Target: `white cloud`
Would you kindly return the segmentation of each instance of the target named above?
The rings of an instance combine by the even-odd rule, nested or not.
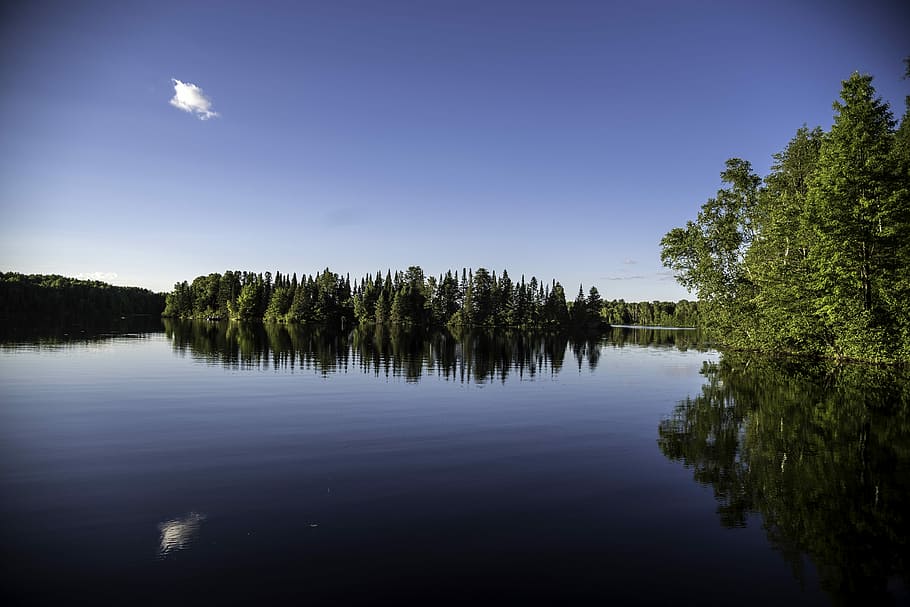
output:
[[[632,280],[639,280],[647,278],[643,275],[614,275],[612,276],[601,276],[600,279],[603,280],[615,281]]]
[[[623,262],[623,264],[628,265],[634,265],[638,263],[636,259],[626,258]]]
[[[119,275],[115,272],[95,272],[82,273],[76,274],[76,278],[82,280],[93,280],[106,282],[110,282],[116,279]]]
[[[184,111],[195,114],[199,119],[204,120],[219,116],[219,114],[211,109],[212,105],[211,100],[204,95],[202,89],[196,85],[191,83],[185,83],[176,79],[172,79],[175,91],[174,97],[170,99],[170,104],[175,107]]]

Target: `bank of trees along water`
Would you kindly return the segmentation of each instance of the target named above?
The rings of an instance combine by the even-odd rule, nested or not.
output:
[[[142,288],[115,286],[99,281],[83,280],[56,275],[28,275],[12,272],[0,273],[0,319],[7,323],[18,324],[56,323],[61,324],[98,322],[105,323],[123,316],[142,315],[159,316],[165,304],[165,295]]]
[[[771,173],[761,180],[745,159],[729,159],[721,176],[724,187],[702,206],[696,220],[669,232],[661,241],[663,262],[677,273],[679,283],[697,292],[705,325],[720,340],[733,346],[879,361],[910,360],[910,208],[910,100],[898,127],[888,104],[877,97],[870,76],[853,74],[843,85],[830,131],[801,127],[782,152],[775,155]]]
[[[297,279],[297,275],[227,271],[198,277],[191,282],[178,283],[168,296],[164,316],[178,318],[252,320],[256,319],[332,326],[377,325],[508,327],[553,329],[560,328],[591,329],[607,324],[630,324],[695,326],[699,307],[693,301],[628,303],[622,300],[604,301],[596,287],[580,288],[574,300],[568,301],[562,285],[554,280],[546,284],[534,278],[513,280],[505,270],[499,275],[484,268],[462,269],[461,273],[449,271],[437,277],[425,275],[421,267],[413,266],[404,271],[377,273],[352,282],[349,276],[340,276],[329,269]]]

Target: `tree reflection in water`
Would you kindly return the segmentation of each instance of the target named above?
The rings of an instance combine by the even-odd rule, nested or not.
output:
[[[658,445],[665,456],[693,470],[695,480],[714,489],[721,524],[728,527],[745,526],[749,513],[760,513],[768,538],[802,579],[803,554],[811,559],[819,571],[822,585],[835,602],[906,600],[910,577],[910,388],[910,374],[906,370],[866,366],[829,367],[822,363],[805,364],[779,359],[761,359],[740,354],[725,354],[719,364],[706,364],[702,371],[706,381],[699,396],[680,402],[671,416],[660,423]]]
[[[519,379],[532,378],[541,373],[556,374],[564,367],[567,353],[573,354],[578,369],[596,369],[602,346],[623,347],[629,344],[675,347],[684,350],[697,344],[697,335],[691,331],[613,329],[606,336],[514,331],[428,331],[385,326],[359,327],[347,332],[274,323],[214,323],[164,320],[165,331],[175,350],[201,360],[234,368],[278,368],[312,370],[325,374],[353,368],[378,376],[393,376],[416,382],[427,374],[453,380],[473,382],[505,381],[512,373]]]

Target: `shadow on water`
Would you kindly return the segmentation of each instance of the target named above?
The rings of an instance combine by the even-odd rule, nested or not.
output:
[[[823,588],[836,603],[852,603],[862,600],[874,604],[908,601],[910,584],[910,373],[902,369],[855,366],[835,368],[817,364],[725,354],[718,364],[705,364],[702,372],[706,380],[699,396],[680,402],[671,416],[660,423],[658,445],[665,456],[691,469],[697,483],[712,487],[718,504],[719,523],[730,528],[746,526],[749,514],[760,514],[770,543],[784,556],[798,579],[803,580],[804,558],[809,557],[818,570]]]
[[[539,374],[558,374],[567,363],[593,371],[597,367],[602,347],[650,346],[686,349],[698,346],[698,337],[694,331],[616,328],[603,335],[574,335],[555,333],[507,331],[430,331],[381,326],[359,327],[347,332],[273,323],[220,323],[164,320],[165,332],[176,352],[200,360],[234,369],[268,369],[309,370],[324,374],[353,369],[377,376],[401,377],[408,381],[418,381],[425,376],[438,376],[463,382],[506,381],[511,375],[518,379],[533,378]],[[575,359],[566,362],[567,353]]]

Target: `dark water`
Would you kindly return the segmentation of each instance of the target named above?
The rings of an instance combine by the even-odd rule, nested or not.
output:
[[[0,352],[0,509],[4,601],[29,604],[526,603],[753,604],[906,603],[910,576],[910,385],[904,372],[868,367],[837,369],[716,353],[696,348],[694,332],[623,330],[595,339],[505,334],[448,335],[357,331],[342,335],[257,326],[157,324],[100,332],[61,329],[46,334],[8,334]]]

